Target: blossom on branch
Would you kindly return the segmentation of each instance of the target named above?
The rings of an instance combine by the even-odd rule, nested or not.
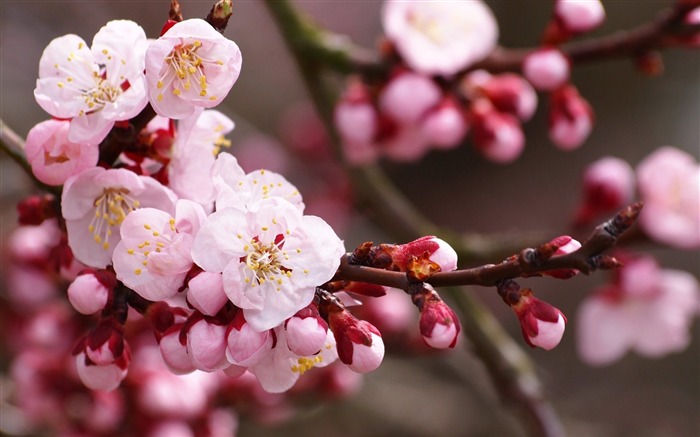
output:
[[[70,119],[68,138],[71,142],[87,145],[95,145],[104,139],[117,121],[128,120],[138,114],[147,104],[146,85],[144,75],[144,55],[147,43],[146,36],[142,28],[130,20],[115,20],[108,23],[95,35],[91,49],[80,37],[70,34],[52,40],[44,51],[40,60],[39,75],[34,93],[37,103],[52,116],[62,119]]]
[[[490,9],[481,1],[428,2],[422,1],[386,0],[382,12],[382,24],[388,38],[393,42],[402,58],[412,69],[423,74],[451,76],[486,57],[495,48],[498,37],[498,25]]]
[[[148,84],[148,99],[154,109],[159,115],[170,118],[181,119],[192,115],[196,108],[211,108],[220,104],[239,76],[242,62],[240,50],[234,42],[225,38],[203,19],[189,19],[175,24],[158,39],[150,44],[146,53],[146,77]]]

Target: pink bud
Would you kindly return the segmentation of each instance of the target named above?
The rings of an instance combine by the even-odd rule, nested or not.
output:
[[[192,361],[196,368],[205,371],[210,372],[223,369],[229,365],[225,355],[226,347],[226,326],[209,322],[206,318],[202,318],[189,326],[187,333],[187,350]]]
[[[401,263],[405,264],[411,256],[420,257],[425,251],[430,254],[429,259],[440,266],[440,271],[444,272],[456,270],[458,257],[456,252],[448,243],[441,239],[434,236],[425,236],[408,243],[397,246],[397,253],[393,256],[397,264]]]
[[[566,319],[561,311],[549,304],[534,297],[530,289],[522,289],[519,302],[511,306],[519,319],[523,336],[526,342],[533,347],[540,347],[547,350],[550,350],[557,346],[561,340],[565,331]]]
[[[335,338],[339,359],[352,370],[359,373],[365,373],[374,370],[381,364],[385,349],[380,332],[371,324],[363,320],[359,320],[346,310],[330,312],[329,317],[329,324]]]
[[[474,106],[474,118],[472,128],[474,144],[479,152],[491,161],[502,164],[511,162],[521,155],[525,145],[525,139],[519,121],[513,115],[496,111],[489,104],[483,105],[478,102]]]
[[[584,225],[595,219],[599,214],[622,208],[632,200],[635,188],[635,174],[631,166],[624,160],[613,157],[605,157],[589,165],[585,170],[583,176],[583,202],[578,212],[575,220],[578,225]]]
[[[532,52],[526,56],[523,62],[522,69],[523,74],[528,81],[537,89],[541,91],[552,91],[562,86],[568,81],[570,74],[570,62],[560,50],[553,48],[543,48]]]
[[[334,122],[343,141],[351,143],[368,144],[372,143],[376,134],[378,121],[376,111],[373,105],[369,102],[352,102],[342,101],[335,107],[334,118]]]
[[[453,310],[442,301],[431,285],[424,284],[421,292],[416,293],[412,297],[413,301],[419,309],[421,314],[420,321],[420,331],[424,341],[431,347],[438,349],[452,348],[456,345],[460,331],[460,325],[459,320]]]
[[[187,300],[192,306],[203,314],[210,316],[215,315],[228,302],[228,298],[223,289],[222,274],[203,271],[189,280],[188,285]]]
[[[253,329],[246,321],[242,311],[238,311],[228,326],[226,356],[229,362],[235,365],[243,367],[249,367],[258,363],[265,355],[269,351],[273,348],[276,341],[273,331],[269,330],[259,332]]]
[[[525,80],[519,75],[511,73],[505,73],[491,78],[484,83],[481,87],[482,92],[486,95],[496,109],[501,112],[506,112],[514,115],[525,122],[530,119],[534,113],[537,107],[537,94],[529,82]]]
[[[555,238],[548,243],[557,247],[554,256],[559,255],[563,255],[574,252],[581,247],[581,243],[569,236],[565,235]],[[548,276],[560,279],[568,279],[578,274],[580,270],[574,269],[558,269],[545,272],[542,273],[543,276]]]
[[[556,90],[551,96],[551,105],[549,117],[549,136],[551,141],[562,150],[573,150],[582,145],[589,135],[593,126],[593,111],[587,101],[581,97],[576,88],[572,84]]]
[[[317,308],[313,305],[309,306],[301,310],[296,314],[285,322],[287,346],[291,351],[300,356],[310,356],[319,352],[326,342],[328,326],[326,322],[321,318]]]
[[[432,107],[439,103],[441,96],[441,92],[438,86],[429,77],[410,72],[406,72],[394,77],[383,90],[379,97],[379,104],[382,111],[387,115],[402,124],[411,124],[415,123]]]
[[[180,331],[183,324],[173,325],[160,339],[159,347],[163,360],[171,372],[175,374],[185,374],[194,371],[195,367],[190,357],[185,344],[180,341]]]
[[[124,339],[123,327],[113,318],[110,317],[102,320],[98,326],[88,334],[84,341],[84,351],[92,363],[99,365],[107,365],[113,363],[122,356],[126,343]]]
[[[67,290],[68,298],[72,306],[81,314],[90,315],[102,310],[107,303],[110,293],[116,285],[116,277],[113,272],[105,270],[97,270],[89,269],[82,271],[70,285]]]
[[[429,112],[424,118],[420,127],[422,136],[436,148],[441,149],[450,149],[458,146],[463,139],[467,132],[468,126],[464,116],[455,102],[446,99],[442,104]]]
[[[555,16],[559,21],[563,28],[573,34],[577,34],[591,31],[601,25],[605,19],[605,11],[601,2],[597,0],[557,0],[555,7]]]
[[[76,364],[78,376],[85,386],[93,390],[111,391],[117,388],[125,377],[128,371],[128,366],[131,359],[130,351],[127,344],[124,352],[117,361],[106,365],[98,365],[94,363],[88,358],[84,352],[79,353],[76,357]]]

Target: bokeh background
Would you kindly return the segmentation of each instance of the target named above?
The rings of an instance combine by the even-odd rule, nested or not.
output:
[[[432,152],[423,162],[412,164],[384,164],[387,172],[424,213],[440,224],[461,231],[482,233],[540,231],[551,237],[565,233],[580,196],[580,174],[587,163],[609,154],[627,159],[633,166],[658,146],[673,145],[700,156],[700,58],[696,52],[673,49],[664,52],[665,74],[651,79],[637,72],[631,59],[618,59],[575,67],[572,79],[596,111],[596,128],[584,147],[573,152],[560,152],[547,141],[545,102],[526,126],[527,144],[523,157],[507,167],[486,162],[467,145],[451,152]],[[560,346],[553,351],[526,350],[536,362],[548,396],[562,417],[570,436],[700,436],[700,328],[695,323],[693,344],[685,352],[653,361],[633,355],[605,368],[591,368],[582,363],[575,352],[576,308],[586,293],[606,280],[606,273],[560,282],[538,280],[522,281],[569,316],[569,329]],[[409,358],[390,353],[379,370],[365,377],[362,390],[352,399],[307,407],[296,419],[269,427],[243,421],[240,435],[425,436],[431,435],[454,436],[524,435],[510,413],[503,409],[480,362],[464,346],[438,356]],[[156,37],[167,15],[169,1],[0,1],[0,117],[23,137],[33,125],[48,118],[32,99],[40,55],[50,39],[72,32],[90,41],[95,32],[109,20],[121,18],[136,20],[150,37]],[[231,153],[250,135],[260,133],[279,138],[281,118],[297,111],[307,98],[292,60],[261,1],[236,1],[226,35],[237,42],[243,53],[243,73],[220,109],[236,122]],[[293,3],[331,30],[348,35],[359,44],[373,48],[381,34],[380,15],[381,1],[297,1]],[[551,12],[552,1],[487,0],[499,21],[502,44],[508,47],[535,46]],[[33,189],[27,176],[3,154],[0,160],[0,215],[3,237],[15,226],[14,203]],[[604,1],[609,20],[592,37],[632,27],[648,20],[672,1]],[[640,246],[658,257],[664,267],[700,273],[700,254]],[[470,291],[491,308],[516,340],[521,341],[517,320],[491,289],[474,288]],[[357,215],[343,233],[348,249],[367,239],[381,240],[384,234]],[[181,1],[184,17],[206,17],[212,1]],[[288,179],[301,185],[312,183],[299,165],[289,165]],[[9,357],[1,357],[4,369]]]

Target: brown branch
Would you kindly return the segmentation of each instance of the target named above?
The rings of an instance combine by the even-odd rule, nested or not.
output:
[[[569,254],[552,257],[551,245],[546,244],[534,249],[528,248],[498,264],[489,264],[473,268],[437,273],[425,281],[436,287],[467,285],[494,286],[500,280],[531,276],[553,270],[568,269],[575,269],[587,275],[598,269],[607,269],[618,265],[614,258],[601,255],[616,243],[620,235],[634,223],[642,208],[642,203],[638,202],[631,205],[603,224],[599,225],[579,249]],[[411,283],[408,276],[404,273],[351,264],[349,254],[343,257],[339,268],[333,280],[351,280],[398,288],[406,290]]]

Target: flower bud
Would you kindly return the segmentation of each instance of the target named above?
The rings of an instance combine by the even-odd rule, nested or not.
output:
[[[102,320],[99,325],[84,338],[75,349],[82,350],[93,364],[100,365],[108,365],[113,363],[120,358],[124,351],[125,342],[123,328],[113,317],[109,317]]]
[[[564,29],[572,34],[578,34],[588,32],[600,26],[605,19],[605,11],[601,2],[597,0],[588,0],[584,1],[578,0],[557,0],[555,6],[554,14],[559,23]]]
[[[521,155],[525,145],[525,139],[518,119],[513,115],[497,111],[487,102],[477,102],[473,107],[473,123],[472,127],[474,144],[479,152],[491,161],[502,164],[511,162]]]
[[[377,112],[372,103],[369,93],[364,84],[359,81],[351,81],[334,111],[334,122],[343,141],[355,144],[368,144],[372,143],[377,132],[378,126],[378,117]]]
[[[505,112],[515,115],[521,120],[526,121],[530,119],[534,113],[537,107],[537,94],[529,82],[525,80],[519,75],[511,73],[505,73],[491,78],[484,83],[481,87],[482,91],[498,111]]]
[[[105,308],[111,292],[117,284],[115,275],[112,271],[104,270],[86,269],[80,273],[70,285],[67,290],[68,298],[71,304],[79,313],[87,315],[95,314]]]
[[[434,236],[425,236],[408,243],[396,246],[392,254],[392,259],[395,266],[398,266],[400,271],[405,271],[408,267],[410,260],[414,257],[418,258],[427,252],[429,255],[428,259],[439,266],[441,271],[445,272],[457,269],[457,254],[453,248],[445,241]]]
[[[457,104],[451,100],[446,100],[429,112],[422,121],[420,126],[421,132],[425,139],[436,148],[443,149],[450,149],[458,146],[466,134],[468,129],[467,123]]]
[[[327,335],[328,325],[321,317],[316,306],[311,305],[301,310],[285,322],[286,336],[287,345],[290,350],[300,356],[308,356],[316,354],[325,344]]]
[[[551,99],[551,107],[549,117],[549,136],[551,141],[562,150],[573,150],[579,147],[586,140],[592,129],[594,116],[592,108],[586,100],[581,96],[573,85],[568,85],[552,93]]]
[[[243,311],[238,311],[229,325],[227,329],[226,340],[226,357],[231,364],[243,367],[249,367],[258,363],[265,355],[270,350],[274,347],[276,340],[273,330],[266,330],[262,332],[256,331],[246,322]]]
[[[202,271],[188,281],[187,302],[204,315],[213,316],[224,307],[228,299],[224,291],[222,280],[222,275],[218,273]]]
[[[428,346],[437,349],[453,348],[456,344],[461,329],[459,320],[453,310],[445,304],[430,284],[422,284],[422,290],[412,295],[412,299],[414,303],[418,308],[421,314],[420,321],[420,331],[423,339]]]
[[[614,210],[620,209],[632,200],[635,188],[635,175],[631,166],[624,160],[613,157],[605,157],[589,165],[585,170],[583,176],[583,202],[578,211],[574,222],[580,226],[589,223],[599,215]]]
[[[126,376],[131,358],[130,348],[125,344],[124,351],[117,360],[109,364],[101,365],[96,364],[87,356],[85,352],[81,352],[76,355],[76,365],[78,376],[85,386],[93,390],[111,391],[117,388]]]
[[[177,324],[169,328],[161,338],[159,343],[159,347],[163,360],[170,371],[175,374],[184,374],[192,372],[196,369],[188,353],[186,345],[180,341],[180,332],[183,324]]]
[[[336,309],[328,314],[329,324],[335,338],[339,359],[352,370],[358,373],[365,373],[375,370],[382,362],[385,350],[381,334],[372,324],[363,320],[358,320],[348,311],[344,309]]]
[[[225,355],[226,347],[226,326],[217,324],[205,318],[199,313],[195,312],[183,329],[186,329],[186,343],[187,351],[193,363],[197,369],[209,372],[223,369],[229,365]],[[195,322],[189,324],[194,317]]]
[[[411,124],[415,123],[432,107],[439,103],[441,96],[441,92],[438,86],[429,77],[410,72],[406,72],[398,75],[392,79],[383,90],[379,97],[379,104],[382,112],[401,124]]]
[[[557,248],[552,256],[563,255],[574,252],[581,247],[581,243],[569,236],[563,235],[551,240],[548,244],[552,245]],[[555,270],[552,270],[542,273],[543,276],[548,276],[560,279],[568,279],[578,274],[580,270],[574,269],[559,269]]]
[[[524,76],[537,90],[544,91],[552,91],[562,86],[568,81],[570,73],[570,66],[569,61],[566,57],[560,50],[553,48],[541,48],[527,55],[523,61],[522,70]]]

